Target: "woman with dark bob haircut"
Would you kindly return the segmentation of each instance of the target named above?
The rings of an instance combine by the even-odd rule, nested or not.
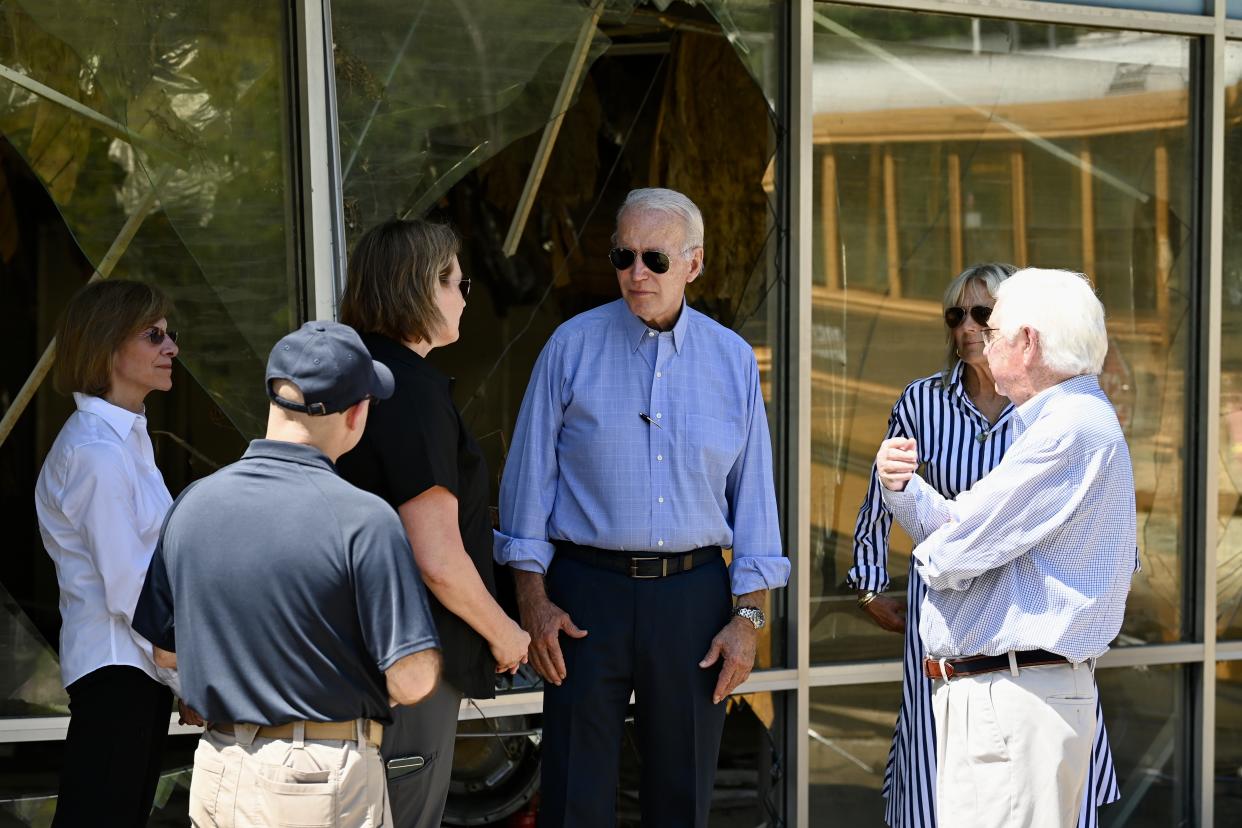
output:
[[[71,711],[54,825],[146,826],[155,793],[171,707],[170,691],[159,679],[171,676],[156,666],[151,644],[131,630],[130,620],[171,499],[155,460],[144,411],[144,400],[151,391],[168,391],[172,385],[172,363],[178,352],[175,333],[167,329],[171,304],[162,292],[147,284],[119,280],[90,283],[69,301],[57,330],[54,384],[63,393],[71,393],[77,408],[60,431],[42,466],[35,491],[36,509],[44,546],[55,564],[60,591],[60,663]]]
[[[384,730],[381,753],[388,764],[389,795],[397,828],[439,827],[448,791],[458,711],[462,697],[492,698],[496,672],[513,672],[525,661],[530,638],[495,601],[488,473],[483,455],[453,402],[450,379],[425,359],[433,349],[456,342],[470,284],[458,262],[459,239],[450,227],[421,220],[392,220],[369,230],[358,242],[349,260],[347,285],[340,309],[340,320],[358,330],[373,357],[391,368],[396,386],[392,397],[373,409],[360,444],[337,462],[343,478],[386,499],[399,513],[429,596],[443,654],[443,676],[434,694],[416,706],[394,708],[394,723]]]

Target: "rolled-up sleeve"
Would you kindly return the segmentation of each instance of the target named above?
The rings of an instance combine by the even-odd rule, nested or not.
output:
[[[535,365],[519,413],[510,451],[506,460],[500,491],[500,530],[494,532],[494,560],[520,570],[545,573],[553,558],[554,548],[548,537],[548,524],[554,507],[559,479],[556,451],[557,439],[563,421],[564,407],[561,397],[563,372],[558,341],[554,338],[547,343]]]
[[[729,474],[725,485],[733,533],[733,561],[730,568],[732,592],[739,595],[759,590],[783,587],[789,582],[790,564],[782,549],[774,487],[771,443],[757,366],[752,355],[749,366],[748,415],[748,431],[745,445]]]

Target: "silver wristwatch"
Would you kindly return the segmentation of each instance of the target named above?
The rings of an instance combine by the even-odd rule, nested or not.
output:
[[[762,610],[756,607],[748,606],[737,606],[732,611],[732,616],[739,616],[750,622],[756,630],[763,628],[766,623],[766,619]]]

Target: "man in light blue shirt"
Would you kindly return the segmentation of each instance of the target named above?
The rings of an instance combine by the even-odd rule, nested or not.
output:
[[[1097,380],[1108,347],[1102,306],[1084,277],[1069,272],[1028,268],[1003,281],[983,341],[997,390],[1015,403],[1014,441],[999,466],[951,502],[927,485],[916,473],[917,445],[904,437],[884,441],[876,457],[884,502],[917,544],[914,555],[917,571],[928,587],[919,631],[927,651],[925,673],[937,682],[933,698],[938,758],[937,821],[958,826],[1062,826],[1076,824],[1096,722],[1095,661],[1119,632],[1135,561],[1136,521],[1132,464],[1120,425]]]
[[[767,590],[786,585],[790,564],[782,554],[773,484],[770,440],[755,356],[743,338],[685,305],[685,288],[703,269],[703,219],[693,201],[669,189],[632,191],[619,211],[611,258],[623,298],[577,316],[557,328],[536,363],[520,412],[501,487],[501,530],[496,534],[495,559],[515,569],[521,622],[531,636],[530,662],[545,679],[541,826],[614,826],[618,762],[628,701],[634,692],[642,772],[641,806],[644,826],[706,826],[724,717],[723,699],[751,673]],[[732,564],[726,572],[721,547],[732,549]]]

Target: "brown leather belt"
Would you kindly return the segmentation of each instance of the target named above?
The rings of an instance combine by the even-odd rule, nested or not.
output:
[[[304,722],[304,739],[312,741],[355,741],[358,735],[357,720],[339,722]],[[259,726],[255,738],[278,739],[294,739],[295,722],[285,724]],[[381,745],[383,726],[374,720],[367,720],[363,730],[365,740],[377,746]],[[231,735],[235,734],[236,724],[227,722],[211,722],[208,728],[218,732]]]
[[[722,552],[720,546],[705,547],[682,553],[667,553],[663,554],[645,553],[636,554],[585,546],[562,540],[554,540],[556,554],[594,567],[619,573],[635,579],[657,579],[686,572],[703,564],[720,559]]]
[[[948,680],[954,678],[982,674],[1011,669],[1008,654],[997,656],[977,656],[958,658],[937,659],[930,657],[926,657],[923,665],[925,674],[928,678],[938,680]],[[1014,653],[1017,665],[1023,667],[1044,666],[1070,663],[1066,657],[1041,649],[1026,651],[1018,651]]]

